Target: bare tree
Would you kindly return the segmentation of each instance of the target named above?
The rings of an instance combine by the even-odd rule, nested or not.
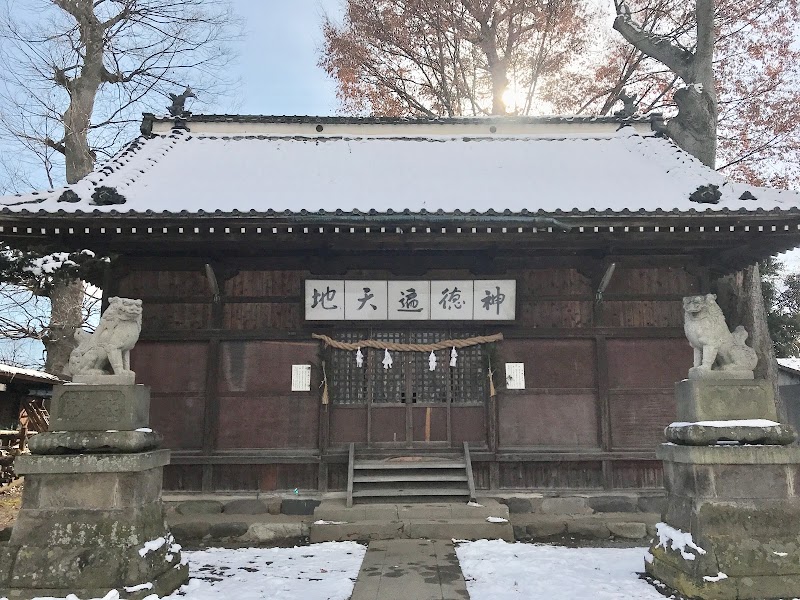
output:
[[[14,366],[43,368],[45,363],[43,343],[50,336],[49,325],[51,318],[51,307],[49,298],[34,290],[9,283],[1,283],[0,288],[0,362]],[[87,286],[81,297],[82,304],[74,308],[80,315],[80,327],[92,330],[99,319],[102,293],[97,287]]]
[[[668,122],[667,132],[676,143],[713,169],[716,159],[718,110],[714,69],[715,21],[715,0],[696,0],[693,21],[695,29],[694,48],[688,48],[681,43],[679,36],[666,37],[644,29],[632,19],[630,10],[623,0],[615,0],[617,16],[613,26],[628,42],[643,54],[661,63],[685,84],[674,93],[678,114]],[[772,340],[770,336],[758,264],[741,272],[718,280],[717,284],[720,301],[729,319],[746,327],[751,334],[752,343],[761,358],[756,373],[771,380],[782,412],[777,391],[777,368]]]
[[[51,185],[55,178],[53,166],[58,156],[63,156],[67,183],[74,183],[92,171],[97,157],[112,154],[129,135],[131,123],[139,120],[138,111],[163,104],[166,92],[181,89],[190,81],[197,94],[208,99],[226,88],[225,67],[232,58],[231,43],[239,34],[239,21],[232,15],[229,0],[32,0],[26,3],[5,0],[5,10],[0,10],[0,113],[2,126],[20,147],[33,152],[45,170]],[[49,287],[52,315],[45,341],[47,352],[46,370],[61,375],[72,347],[75,328],[80,326],[83,285],[78,281],[62,280]]]
[[[346,111],[391,115],[449,116],[495,114],[528,114],[536,103],[549,96],[557,97],[566,90],[555,77],[571,69],[579,74],[578,60],[590,35],[591,11],[579,0],[346,0],[345,19],[341,25],[327,17],[323,24],[325,42],[319,64],[337,81],[339,98]]]

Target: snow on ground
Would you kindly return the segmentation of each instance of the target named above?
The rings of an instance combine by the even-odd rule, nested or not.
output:
[[[664,596],[637,575],[643,571],[647,548],[572,548],[538,544],[510,543],[500,540],[482,540],[471,542],[454,540],[457,544],[456,552],[466,581],[471,600],[664,600]],[[164,600],[346,600],[350,597],[366,550],[365,546],[352,542],[328,542],[293,548],[273,548],[213,549],[183,552],[190,565],[190,582]],[[118,600],[119,595],[112,591],[104,600]],[[158,600],[154,593],[146,600]],[[715,579],[724,578],[721,572]]]
[[[303,547],[285,548],[256,548],[230,549],[216,548],[199,551],[184,551],[183,557],[188,558],[191,578],[188,584],[167,598],[174,600],[347,600],[352,592],[367,547],[354,542],[327,542]]]
[[[500,540],[479,540],[458,545],[456,550],[467,585],[471,600],[544,600],[567,599],[604,600],[664,600],[664,596],[646,582],[637,577],[644,569],[645,548],[572,548],[534,544],[510,543]]]
[[[162,600],[347,600],[351,595],[367,547],[354,542],[327,542],[303,547],[285,548],[249,548],[237,549],[215,548],[199,551],[184,551],[182,557],[190,562],[190,581],[180,589]],[[104,597],[91,600],[119,600],[119,593],[112,591]],[[147,584],[129,587],[128,591],[148,589]],[[151,594],[144,600],[159,600],[157,595]],[[33,600],[65,600],[48,597]],[[66,600],[79,600],[75,595],[69,595]]]

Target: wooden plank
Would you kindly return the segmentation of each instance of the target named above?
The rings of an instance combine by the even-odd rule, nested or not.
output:
[[[521,450],[523,449],[509,450],[505,449],[497,453],[496,460],[500,462],[553,462],[619,460],[635,461],[640,460],[656,460],[656,451],[613,451],[609,452],[599,451],[573,452],[560,450],[546,451],[539,449]]]
[[[597,336],[595,340],[597,384],[599,441],[601,449],[605,451],[610,451],[612,446],[611,431],[610,402],[609,394],[608,353],[606,338],[602,336]]]
[[[211,339],[207,351],[207,368],[205,386],[205,398],[203,424],[202,450],[204,455],[210,455],[215,447],[219,413],[218,374],[219,369],[220,343],[218,339]],[[211,492],[211,477],[204,472],[203,481],[203,492]],[[174,416],[179,419],[179,414]]]
[[[347,496],[346,504],[348,508],[352,507],[353,501],[353,490],[354,468],[354,443],[349,443],[348,471]]]
[[[329,323],[312,325],[306,324],[296,329],[280,328],[260,328],[248,330],[225,330],[215,331],[199,329],[171,330],[163,329],[143,331],[140,337],[141,341],[207,341],[212,338],[224,341],[254,340],[261,341],[310,341],[312,332],[329,334],[353,327],[350,323],[333,324]],[[599,336],[615,338],[661,339],[667,338],[686,339],[682,327],[608,327],[554,328],[550,327],[530,328],[497,324],[491,329],[502,331],[506,339],[593,339]]]
[[[377,483],[400,482],[430,482],[434,476],[436,482],[440,481],[467,482],[468,478],[467,473],[439,473],[434,475],[426,474],[395,472],[388,474],[354,475],[353,483]]]
[[[354,468],[358,470],[409,469],[407,470],[420,469],[463,469],[467,466],[464,461],[436,461],[432,460],[410,461],[402,461],[392,462],[376,460],[364,460],[355,463]]]
[[[476,497],[475,491],[475,487],[471,462],[469,450],[469,446],[468,442],[464,442],[465,466],[470,500],[474,501]]]
[[[396,488],[392,489],[360,490],[352,493],[352,497],[383,497],[406,496],[455,496],[464,497],[468,496],[468,492],[464,489],[456,488],[419,488],[413,489]]]

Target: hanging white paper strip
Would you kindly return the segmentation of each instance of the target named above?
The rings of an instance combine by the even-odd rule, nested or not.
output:
[[[359,368],[364,366],[363,365],[363,359],[364,357],[360,347],[357,349],[356,356],[356,363]]]
[[[434,371],[436,369],[437,359],[435,354],[432,350],[429,356],[429,369],[430,371]]]
[[[384,369],[388,369],[392,367],[393,361],[388,349],[385,352],[384,357],[382,363],[384,367]]]
[[[450,366],[452,367],[456,367],[457,365],[457,360],[458,354],[455,347],[453,347],[451,351],[451,355]]]

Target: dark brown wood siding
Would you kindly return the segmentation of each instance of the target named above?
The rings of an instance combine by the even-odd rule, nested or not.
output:
[[[593,260],[559,259],[528,266],[521,260],[508,260],[500,270],[474,275],[465,270],[446,269],[447,258],[441,258],[442,268],[414,274],[412,278],[500,277],[517,280],[517,321],[468,325],[479,333],[505,333],[493,356],[497,396],[485,406],[462,406],[452,412],[451,439],[455,447],[468,440],[475,449],[475,477],[477,487],[564,489],[645,488],[661,486],[661,472],[654,450],[675,413],[673,387],[691,365],[691,350],[682,334],[681,296],[700,292],[700,278],[680,267],[679,261],[621,260],[600,300],[595,294],[606,265]],[[139,381],[152,387],[152,423],[176,454],[164,486],[172,490],[219,490],[342,489],[346,478],[341,455],[349,442],[364,444],[367,438],[367,412],[364,404],[321,406],[323,352],[309,334],[347,331],[348,323],[309,326],[303,319],[303,281],[307,278],[397,278],[398,256],[391,257],[392,268],[380,269],[382,257],[375,257],[373,270],[348,270],[337,264],[330,275],[318,274],[324,259],[314,259],[314,275],[309,265],[272,267],[249,260],[240,268],[233,257],[217,268],[221,294],[215,299],[203,267],[161,266],[157,259],[130,263],[117,282],[112,294],[144,298],[143,333],[132,359]],[[405,434],[401,408],[383,405],[372,410],[372,426],[387,443]],[[446,426],[444,410],[414,407],[411,425],[414,438],[422,437],[427,417],[431,442],[441,442]],[[525,390],[504,390],[503,362],[525,363]],[[311,392],[291,392],[291,365],[312,364]],[[425,323],[410,325],[425,331]]]

